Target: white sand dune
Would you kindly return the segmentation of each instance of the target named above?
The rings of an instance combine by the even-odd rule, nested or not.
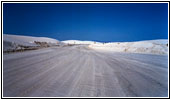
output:
[[[39,46],[38,44],[35,44],[35,41],[40,42],[45,42],[49,44],[49,45],[53,45],[54,43],[54,45],[59,43],[59,41],[55,39],[43,37],[35,37],[29,36],[13,35],[3,34],[3,46],[4,44],[3,49],[3,51],[12,50],[19,49],[23,48],[20,46],[26,46],[30,47]]]
[[[90,44],[99,43],[101,42],[90,41],[86,41],[74,40],[65,40],[67,41],[62,41],[63,43],[70,44]]]
[[[152,40],[146,41],[130,42],[120,42],[104,43],[105,44],[101,43],[93,44],[89,45],[90,48],[97,50],[109,51],[120,52],[124,52],[139,53],[143,53],[158,54],[167,54],[168,52],[168,40],[162,39],[164,40]]]
[[[165,39],[157,40],[140,41],[136,42],[120,42],[102,43],[93,41],[89,41],[71,40],[61,41],[61,42],[55,39],[48,38],[44,37],[34,37],[28,36],[10,35],[4,34],[3,37],[4,47],[3,49],[4,51],[9,50],[19,49],[22,48],[18,45],[27,46],[39,46],[33,42],[36,41],[41,42],[45,42],[49,44],[49,45],[60,44],[58,45],[69,44],[85,44],[89,45],[90,48],[97,50],[107,51],[120,52],[140,53],[160,54],[167,54],[168,52],[168,40]]]

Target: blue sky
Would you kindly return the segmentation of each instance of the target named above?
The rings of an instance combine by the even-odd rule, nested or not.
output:
[[[52,3],[42,4],[38,3],[34,4],[30,3],[31,4],[25,3],[20,4],[14,3],[10,4],[5,2],[3,5],[3,34],[12,34],[34,36],[49,37],[54,38],[60,40],[90,40],[103,42],[130,41],[148,40],[157,39],[168,39],[168,4],[166,3],[107,3],[90,3],[92,4],[84,3],[72,3],[67,4],[59,3]]]

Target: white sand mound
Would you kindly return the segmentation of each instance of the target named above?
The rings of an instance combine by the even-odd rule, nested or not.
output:
[[[98,50],[110,51],[119,52],[124,52],[139,53],[143,53],[158,54],[167,54],[168,52],[168,40],[162,39],[164,40],[160,39],[162,40],[151,40],[147,41],[131,42],[117,42],[107,43],[93,44],[89,45],[90,48]]]
[[[29,47],[40,46],[34,42],[36,41],[37,42],[45,42],[50,45],[54,45],[59,43],[59,41],[54,39],[43,37],[35,37],[29,36],[13,35],[3,34],[3,51],[11,50],[20,49],[24,46],[27,47],[25,46]]]
[[[62,41],[63,43],[68,44],[95,44],[100,42],[90,41],[85,41],[73,40],[65,40],[67,41]]]

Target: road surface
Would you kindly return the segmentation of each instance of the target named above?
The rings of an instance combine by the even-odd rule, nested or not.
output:
[[[79,46],[57,47],[53,47],[36,50],[7,54],[3,54],[3,96],[6,97],[168,97],[168,60],[167,56],[161,55],[139,54],[108,52],[102,52],[93,50],[85,46]]]

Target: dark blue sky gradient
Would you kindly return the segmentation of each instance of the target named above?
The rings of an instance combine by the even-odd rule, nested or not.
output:
[[[164,39],[168,39],[168,4],[166,3],[135,3],[104,3],[103,4],[97,3],[92,3],[90,4],[86,3],[68,4],[56,3],[40,4],[38,3],[34,4],[30,3],[30,4],[26,3],[18,4],[14,4],[5,3],[3,6],[3,33],[8,34],[13,34],[33,36],[49,37],[58,39],[59,40],[91,40],[104,42],[119,41],[137,41],[141,40]]]

